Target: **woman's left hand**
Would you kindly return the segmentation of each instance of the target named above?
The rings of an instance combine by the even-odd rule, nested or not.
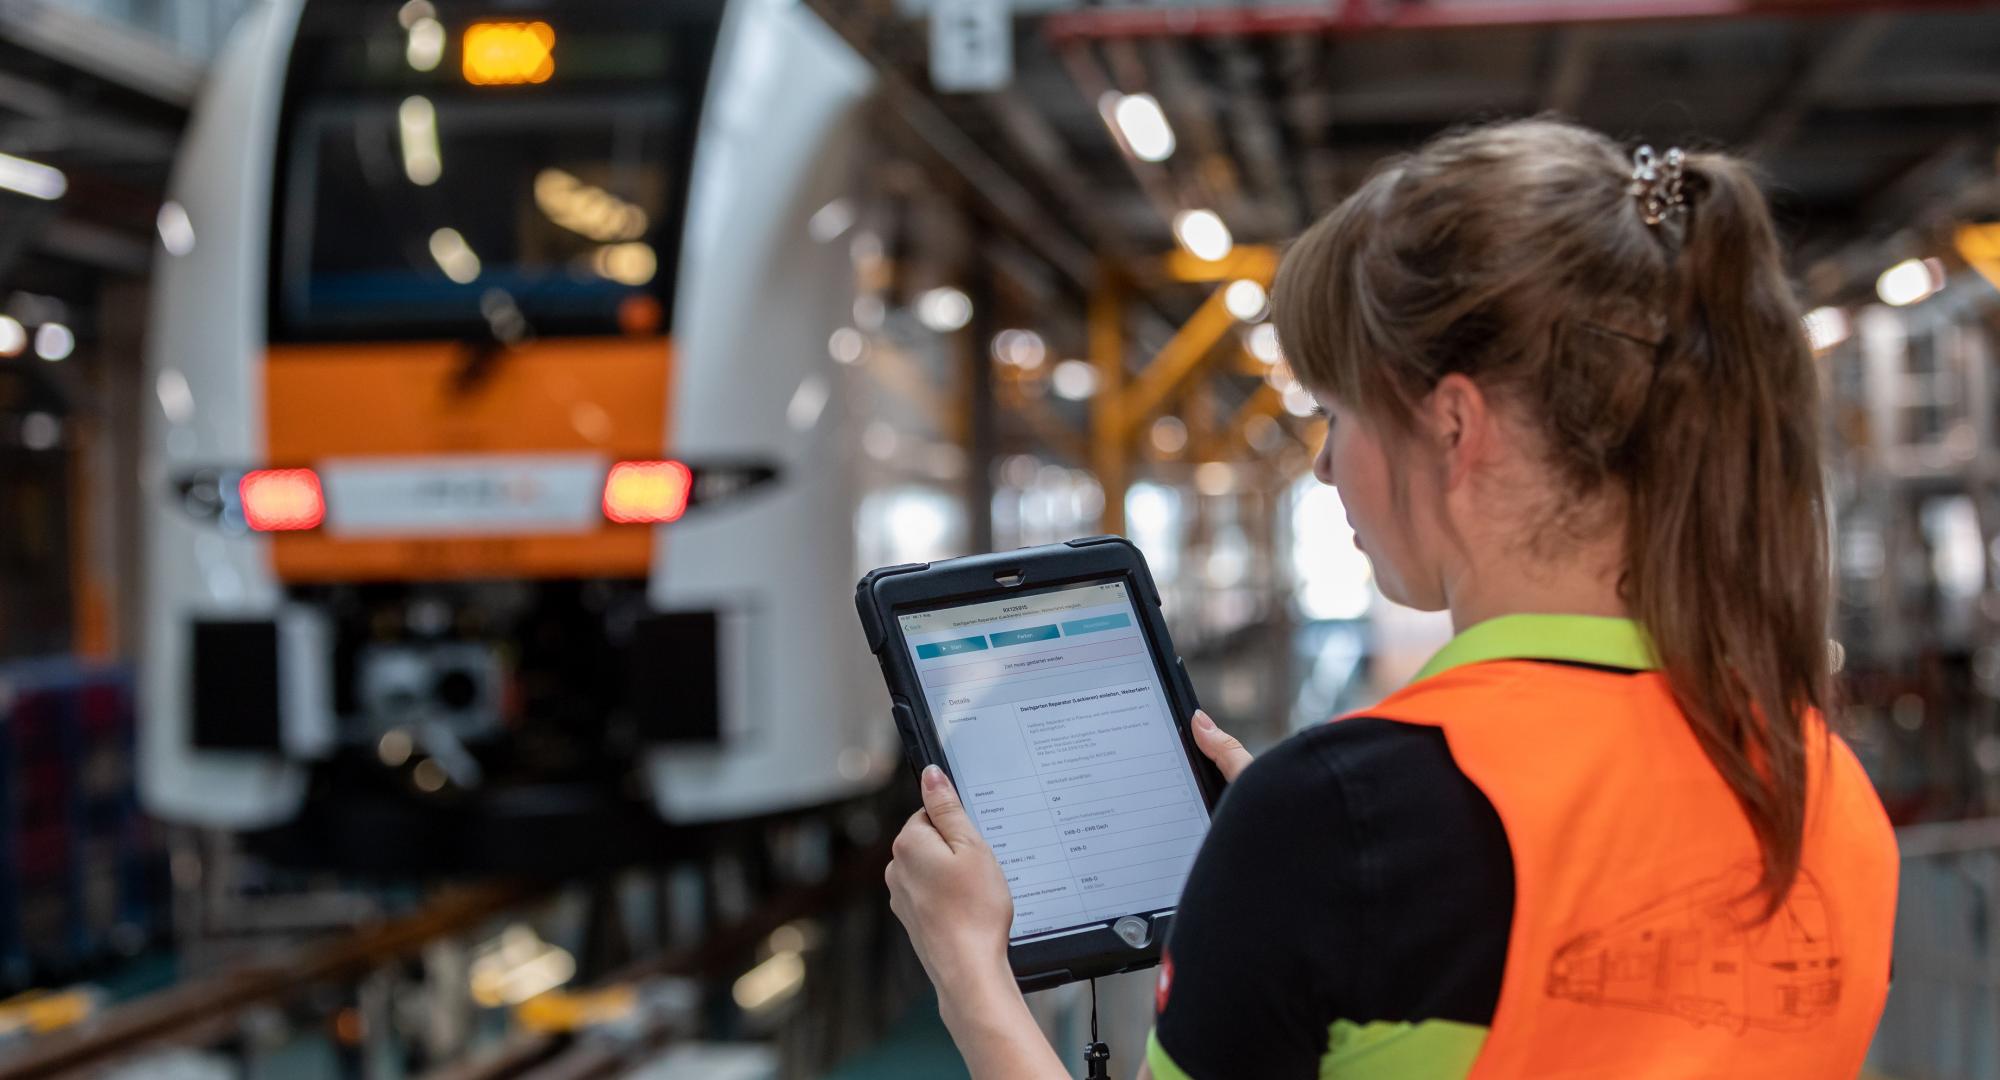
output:
[[[963,1056],[972,1080],[1069,1080],[1070,1074],[1042,1034],[1013,978],[1007,959],[1007,936],[1014,918],[1011,894],[997,858],[974,827],[948,777],[934,764],[920,777],[925,808],[911,817],[895,840],[886,876],[893,910],[907,930],[923,966],[938,991],[940,1014]]]
[[[925,768],[921,780],[924,807],[908,820],[892,846],[893,858],[885,874],[891,897],[891,907],[908,932],[917,953],[946,1007],[981,989],[1013,984],[1007,961],[1007,936],[1013,916],[1011,895],[998,860],[971,823],[949,778],[936,765]]]

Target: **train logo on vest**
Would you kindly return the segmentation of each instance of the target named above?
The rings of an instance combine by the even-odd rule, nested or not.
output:
[[[1785,902],[1768,922],[1752,922],[1759,901],[1747,898],[1758,877],[1759,865],[1745,863],[1626,914],[1608,925],[1570,937],[1556,951],[1549,967],[1548,995],[1588,1005],[1644,1010],[1676,1016],[1700,1026],[1715,1024],[1742,1033],[1753,1027],[1781,1031],[1807,1030],[1834,1015],[1843,979],[1834,912],[1814,877],[1803,868]]]

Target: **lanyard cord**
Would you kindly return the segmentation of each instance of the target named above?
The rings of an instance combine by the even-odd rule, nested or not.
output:
[[[1107,1045],[1098,1040],[1098,1013],[1096,981],[1093,977],[1090,981],[1091,999],[1090,1026],[1091,1040],[1085,1051],[1084,1058],[1086,1066],[1086,1080],[1109,1080],[1108,1063],[1110,1053]]]

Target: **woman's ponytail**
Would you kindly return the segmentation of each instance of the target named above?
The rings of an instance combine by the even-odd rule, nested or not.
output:
[[[1293,245],[1278,278],[1275,319],[1292,365],[1308,383],[1401,429],[1443,375],[1462,372],[1516,407],[1541,437],[1570,511],[1552,531],[1576,536],[1626,515],[1625,595],[1632,613],[1650,633],[1667,680],[1698,741],[1741,803],[1762,851],[1765,914],[1776,911],[1798,873],[1804,837],[1807,723],[1828,705],[1828,540],[1819,451],[1819,386],[1767,207],[1747,169],[1726,155],[1629,155],[1601,135],[1564,122],[1531,120],[1455,132],[1389,164]]]
[[[1700,744],[1739,799],[1764,853],[1759,893],[1774,912],[1798,874],[1806,818],[1806,716],[1828,706],[1828,532],[1821,463],[1818,378],[1762,194],[1742,164],[1721,155],[1692,155],[1686,165],[1686,204],[1680,221],[1662,225],[1681,232],[1670,278],[1675,310],[1629,453],[1628,596],[1635,615],[1652,635],[1658,658]]]

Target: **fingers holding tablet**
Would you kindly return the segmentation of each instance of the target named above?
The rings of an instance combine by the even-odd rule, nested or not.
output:
[[[933,765],[923,773],[924,809],[913,814],[895,840],[885,879],[890,891],[892,910],[904,925],[926,969],[941,986],[970,970],[1006,971],[1007,933],[1013,919],[1012,897],[1000,865],[967,816],[948,777]]]
[[[921,774],[922,796],[926,813],[933,827],[954,852],[963,850],[969,845],[982,845],[981,838],[966,812],[951,781],[937,765],[928,765]]]
[[[1215,765],[1226,781],[1233,781],[1252,761],[1253,757],[1238,740],[1218,727],[1205,711],[1196,710],[1192,727],[1197,746]]]

